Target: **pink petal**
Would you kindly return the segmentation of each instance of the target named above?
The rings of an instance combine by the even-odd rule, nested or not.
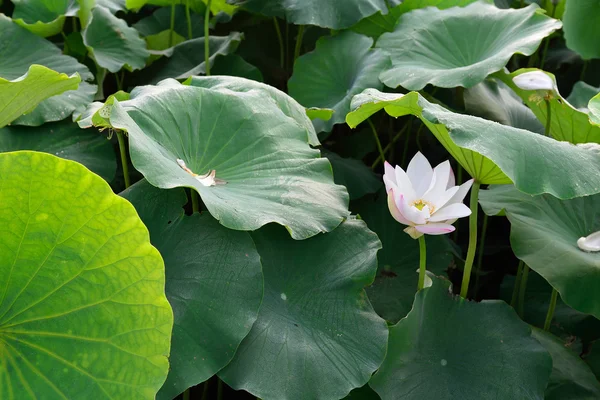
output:
[[[396,183],[394,167],[392,167],[386,160],[384,163],[384,177],[388,176],[388,179],[394,183]]]
[[[391,214],[395,220],[405,225],[410,225],[410,222],[405,218],[397,207],[394,193],[394,189],[392,189],[388,191],[388,207]]]
[[[419,152],[417,152],[410,162],[406,172],[411,182],[415,192],[416,198],[421,197],[429,187],[432,179],[433,173],[432,167],[426,158]]]
[[[396,165],[395,170],[395,174],[398,191],[396,194],[401,193],[405,196],[406,201],[411,202],[415,200],[416,196],[412,183],[407,174],[403,169]]]
[[[465,217],[471,214],[471,209],[462,203],[455,203],[446,206],[441,209],[436,211],[428,220],[430,222],[434,222],[445,221]]]
[[[454,231],[455,227],[451,225],[447,224],[439,223],[433,224],[419,225],[415,226],[416,230],[422,233],[432,235],[440,235],[450,233]]]
[[[450,188],[455,186],[456,185],[455,180],[455,176],[452,168],[450,168],[450,175],[449,177],[447,189],[451,189]]]

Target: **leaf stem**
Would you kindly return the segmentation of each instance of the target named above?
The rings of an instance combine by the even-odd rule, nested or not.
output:
[[[418,291],[424,288],[425,277],[426,273],[426,248],[425,235],[423,235],[418,238],[420,253],[419,275],[418,284]]]
[[[205,75],[210,77],[210,42],[209,31],[210,9],[212,0],[207,0],[205,15],[204,26],[204,36],[205,70]]]
[[[381,157],[384,161],[385,159],[385,153],[383,149],[380,141],[375,127],[373,123],[369,118],[367,121],[369,125],[370,126],[375,140],[379,153],[380,159]]]
[[[516,307],[518,298],[519,290],[522,277],[523,268],[524,262],[520,259],[517,269],[516,277],[512,295],[510,305],[514,308]]]
[[[183,394],[183,400],[190,400],[190,388],[189,388],[185,390]]]
[[[210,379],[209,379],[207,380],[206,380],[203,387],[203,391],[202,395],[201,400],[208,400],[208,392]]]
[[[190,10],[190,4],[189,6],[190,0],[186,0],[186,7],[185,9],[186,13],[186,17],[188,32],[188,38],[190,41],[193,37],[192,28],[192,24]]]
[[[285,51],[283,38],[280,27],[279,28],[279,23],[276,17],[273,17],[273,20],[275,29],[279,44],[280,52],[280,67],[283,69],[285,66]]]
[[[517,311],[518,315],[523,319],[524,313],[525,296],[527,285],[528,276],[530,268],[524,263],[523,268],[522,275],[519,290],[519,297]]]
[[[224,390],[223,381],[220,379],[218,379],[217,394],[217,400],[222,400],[223,398],[223,388]]]
[[[540,69],[542,69],[543,70],[545,63],[548,50],[550,41],[550,36],[549,36],[544,39],[544,47],[542,53],[542,55],[540,61]],[[556,5],[551,1],[549,2],[551,3],[553,8],[552,9],[550,17],[554,18],[555,13],[556,9]]]
[[[193,213],[199,212],[200,210],[199,204],[200,204],[199,194],[194,189],[190,189],[190,193],[192,202],[192,209]]]
[[[130,188],[130,181],[128,163],[127,150],[124,136],[123,132],[117,130],[116,133],[118,141],[120,152],[122,166],[125,184],[125,188]]]
[[[384,155],[387,153],[400,138],[404,133],[409,125],[410,124],[407,124],[393,137],[388,145],[383,149]],[[371,166],[371,169],[373,169],[381,162],[386,161],[381,156],[380,154]]]
[[[298,30],[295,47],[294,56],[294,63],[300,55],[302,44],[304,33],[305,27],[304,25],[300,25]]]
[[[557,290],[553,288],[550,301],[544,325],[544,329],[545,331],[549,331],[554,314],[556,306],[558,295],[558,294]]]
[[[460,296],[466,298],[468,293],[470,277],[477,246],[477,227],[478,205],[478,199],[480,184],[478,181],[474,181],[471,191],[470,198],[470,204],[471,214],[469,218],[469,244],[463,274],[461,289]]]
[[[479,289],[479,283],[481,272],[483,253],[484,255],[483,249],[484,251],[487,230],[488,220],[488,215],[484,214],[482,227],[479,244],[478,246],[479,250],[477,254],[476,272],[476,276],[474,297],[476,297]]]
[[[170,25],[170,32],[169,36],[168,47],[171,48],[172,46],[173,41],[174,37],[175,14],[175,2],[172,2],[171,6]]]
[[[551,105],[549,100],[547,99],[545,99],[547,115],[546,118],[545,132],[545,136],[550,136],[551,124]]]
[[[584,81],[585,76],[587,71],[588,63],[589,65],[589,60],[584,60],[582,68],[580,75],[579,80]]]

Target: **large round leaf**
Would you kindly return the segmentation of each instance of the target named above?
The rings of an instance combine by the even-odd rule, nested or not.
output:
[[[590,369],[577,353],[567,347],[563,342],[553,335],[549,333],[533,327],[533,335],[546,349],[552,357],[553,367],[549,382],[545,392],[545,400],[595,400],[600,398],[600,383],[596,378]]]
[[[75,58],[63,55],[60,49],[50,42],[39,37],[14,23],[8,18],[0,14],[0,77],[11,81],[25,75],[33,64],[41,65],[58,72],[72,76],[73,74],[78,73],[83,81],[92,80],[93,76],[87,67],[77,62]],[[82,82],[77,90],[68,90],[64,93],[53,96],[41,102],[39,106],[30,113],[16,120],[12,124],[39,125],[45,122],[56,121],[65,119],[75,111],[83,111],[87,105],[93,101],[93,93],[89,95],[90,90],[95,92],[95,87]]]
[[[564,34],[568,48],[578,53],[583,59],[587,60],[595,58],[600,58],[600,49],[597,44],[600,40],[600,28],[597,23],[600,19],[600,0],[570,0],[566,2],[563,18],[564,24]]]
[[[129,134],[132,164],[154,185],[163,188],[183,186],[193,188],[199,192],[210,213],[226,227],[243,230],[254,230],[270,222],[276,222],[287,227],[294,238],[301,239],[334,229],[348,215],[347,208],[348,196],[344,187],[333,184],[331,165],[306,143],[308,133],[271,103],[258,90],[245,93],[189,87],[170,80],[159,86],[149,86],[135,89],[130,100],[113,106],[110,121],[113,127],[126,130]],[[216,184],[201,181],[195,174],[204,175],[212,171],[216,174]],[[184,169],[178,160],[185,162]]]
[[[320,143],[313,125],[304,108],[300,104],[287,94],[269,85],[237,77],[225,76],[193,76],[183,83],[193,86],[206,88],[210,89],[239,92],[243,93],[251,91],[257,91],[263,96],[263,100],[268,99],[273,102],[284,114],[296,121],[297,124],[308,133],[308,142],[313,146],[319,146]]]
[[[110,182],[114,178],[116,170],[116,163],[115,152],[110,142],[95,130],[87,131],[80,129],[77,124],[67,121],[62,121],[55,123],[50,123],[40,127],[11,126],[0,129],[0,152],[5,152],[23,150],[32,150],[44,152],[81,163],[94,172]]]
[[[574,107],[581,111],[585,112],[589,112],[588,105],[589,101],[595,96],[600,93],[600,88],[589,84],[583,81],[579,81],[574,84],[570,94],[567,98],[567,101]]]
[[[396,117],[412,114],[420,118],[436,137],[469,174],[482,183],[508,183],[512,180],[518,189],[532,195],[547,193],[565,199],[600,193],[600,160],[596,149],[586,146],[575,146],[570,143],[558,141],[526,130],[513,128],[480,118],[451,112],[436,104],[430,103],[414,91],[406,95],[382,93],[378,91],[368,89],[361,94],[354,97],[352,104],[353,111],[345,119],[352,128],[383,108],[389,115]],[[530,171],[539,171],[535,175]]]
[[[155,84],[167,78],[182,79],[188,78],[192,76],[205,73],[206,69],[206,63],[204,51],[205,45],[205,37],[188,40],[173,47],[166,51],[166,57],[159,59],[137,76],[136,81]],[[219,37],[213,36],[209,37],[209,62],[212,67],[217,57],[233,53],[236,49],[243,37],[239,32],[232,32],[227,36]]]
[[[77,8],[77,4],[75,0],[11,0],[16,5],[12,17],[15,22],[39,36],[46,37],[55,35],[61,33],[65,20],[65,16],[74,16]]]
[[[243,389],[263,399],[299,400],[308,399],[338,399],[344,397],[350,390],[364,385],[383,360],[385,354],[388,333],[386,323],[375,314],[363,289],[372,282],[376,269],[376,252],[381,247],[377,236],[367,229],[364,222],[350,218],[334,231],[303,241],[292,241],[280,227],[268,226],[252,234],[262,260],[265,285],[264,297],[257,320],[249,334],[243,341],[233,360],[219,375],[229,385],[237,389]]]
[[[433,8],[417,9],[400,17],[394,32],[382,34],[376,45],[390,53],[392,60],[392,68],[382,73],[380,78],[387,86],[394,87],[401,86],[411,90],[420,90],[428,84],[448,88],[460,86],[471,87],[482,81],[491,73],[502,69],[514,53],[530,55],[535,52],[542,39],[561,27],[561,23],[538,12],[535,5],[520,9],[501,10],[494,6],[480,2],[476,2],[462,8],[457,7],[441,10]]]
[[[340,29],[348,28],[362,19],[379,11],[387,13],[386,0],[330,0],[326,1],[320,0],[233,0],[234,4],[240,3],[247,10],[269,16],[275,16],[297,25],[317,25],[325,28]]]
[[[335,111],[332,118],[327,121],[319,120],[313,121],[317,132],[331,131],[334,124],[343,123],[345,116],[350,110],[351,101],[353,96],[368,88],[376,88],[381,89],[382,85],[378,77],[381,72],[390,66],[389,56],[379,49],[371,49],[374,39],[349,31],[333,36],[320,38],[317,42],[315,50],[297,59],[294,66],[294,72],[288,83],[289,94],[305,107],[312,107],[329,108]]]
[[[256,320],[263,293],[263,282],[260,259],[249,233],[230,230],[222,226],[207,213],[184,216],[182,206],[187,200],[182,189],[164,190],[153,187],[143,179],[122,194],[133,203],[143,220],[150,228],[151,241],[161,253],[165,261],[166,275],[166,294],[173,308],[175,317],[173,333],[169,375],[157,398],[170,400],[189,387],[205,381],[230,362],[237,348]]]
[[[133,28],[129,27],[125,21],[113,15],[108,8],[97,6],[91,10],[91,18],[82,34],[84,43],[87,47],[91,49],[94,58],[99,65],[111,72],[118,72],[123,66],[127,66],[132,70],[144,68],[146,60],[150,54],[146,48],[146,44],[144,40],[140,38],[138,32]]]
[[[113,194],[107,183],[78,163],[35,152],[0,153],[0,254],[0,339],[2,347],[0,398],[99,399],[152,399],[166,378],[173,315],[164,293],[165,278],[163,262],[157,250],[150,245],[148,233],[131,204]]]
[[[435,279],[432,287],[418,291],[413,308],[407,316],[390,329],[389,347],[384,363],[368,384],[385,400],[392,399],[460,399],[464,400],[499,399],[531,399],[542,400],[552,366],[551,357],[537,341],[532,338],[529,326],[520,320],[512,308],[503,302],[495,301],[472,302],[449,293],[449,284],[440,279]]]
[[[387,203],[387,195],[385,190],[380,190],[376,196],[369,196],[355,203],[352,211],[359,215],[378,236],[382,243],[383,248],[378,253],[378,270],[374,283],[366,289],[375,310],[378,314],[389,322],[395,323],[408,314],[412,307],[414,298],[418,283],[418,272],[420,255],[418,242],[404,232],[405,226],[399,223],[391,216]],[[427,255],[427,270],[437,275],[443,274],[453,261],[453,251],[451,243],[446,235],[426,237]]]
[[[379,177],[375,175],[371,169],[365,165],[362,161],[350,158],[344,158],[333,152],[322,149],[322,153],[330,162],[333,169],[335,183],[341,185],[346,186],[351,200],[360,198],[369,193],[375,193],[378,189],[382,187],[383,182]]]
[[[546,124],[548,111],[546,100],[550,103],[551,115],[550,135],[558,140],[571,142],[576,144],[581,143],[593,142],[600,143],[600,127],[590,123],[588,113],[574,107],[555,90],[547,94],[532,90],[524,90],[515,85],[513,79],[522,74],[535,71],[542,72],[541,70],[530,68],[526,69],[520,69],[512,73],[508,73],[504,71],[496,73],[495,76],[501,80],[520,96],[523,101],[533,112],[541,123]],[[554,82],[556,82],[554,75],[544,71]]]
[[[132,26],[142,35],[147,36],[155,35],[166,30],[170,30],[171,7],[161,7],[155,11],[149,16],[142,19]],[[188,25],[186,15],[186,10],[184,4],[179,4],[175,6],[174,23],[174,31],[181,36],[187,38],[188,32]],[[190,20],[192,23],[192,38],[200,37],[204,35],[204,17],[196,13],[190,13]]]
[[[520,192],[511,186],[500,186],[480,193],[480,202],[487,214],[494,215],[504,209],[511,224],[511,246],[516,256],[545,278],[560,294],[563,301],[570,306],[580,311],[600,318],[600,257],[600,253],[590,253],[580,250],[577,245],[577,240],[594,232],[600,230],[600,219],[596,217],[600,206],[600,195],[589,196],[570,200],[560,200],[548,195],[531,197]]]

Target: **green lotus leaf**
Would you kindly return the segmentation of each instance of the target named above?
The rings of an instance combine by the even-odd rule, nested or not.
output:
[[[157,34],[166,30],[170,30],[171,7],[161,7],[155,11],[149,16],[142,19],[132,26],[143,36],[149,36]],[[174,23],[174,31],[179,35],[188,39],[188,27],[185,6],[177,4],[175,8]],[[204,17],[196,13],[191,13],[190,16],[192,24],[192,34],[193,38],[204,36]]]
[[[150,243],[148,233],[131,204],[115,195],[107,183],[78,163],[42,153],[30,152],[0,153],[0,187],[0,240],[1,256],[0,338],[2,345],[0,398],[97,399],[153,399],[167,376],[173,314],[164,293],[165,278],[164,265],[159,253]]]
[[[328,108],[310,107],[306,109],[306,113],[310,120],[320,119],[324,121],[328,121],[332,118],[334,113],[335,113],[335,110]]]
[[[544,195],[532,197],[520,192],[510,185],[506,185],[480,192],[480,203],[487,215],[495,215],[500,210],[504,210],[511,224],[511,246],[516,256],[547,280],[560,294],[562,300],[571,307],[577,310],[600,318],[600,293],[597,289],[600,284],[600,253],[589,253],[579,249],[577,240],[594,232],[600,230],[600,219],[595,217],[600,206],[600,195],[596,195],[568,200],[560,200],[548,195]]]
[[[132,163],[153,185],[161,188],[188,187],[198,191],[210,213],[226,227],[241,230],[254,230],[269,222],[276,222],[287,227],[294,238],[301,239],[332,230],[348,215],[347,208],[348,197],[345,188],[333,183],[330,164],[307,144],[307,132],[285,114],[272,102],[267,101],[260,91],[250,91],[245,93],[186,86],[168,79],[160,85],[137,88],[132,93],[132,99],[119,104],[116,100],[109,117],[112,127],[128,131]]]
[[[242,57],[236,54],[231,54],[216,58],[214,64],[211,68],[211,74],[217,75],[234,76],[253,80],[259,82],[263,82],[264,80],[262,73],[258,68],[244,60]]]
[[[167,78],[182,79],[186,79],[194,75],[205,73],[206,66],[204,53],[205,37],[188,40],[173,47],[166,52],[164,57],[157,61],[138,75],[137,81],[155,84]],[[234,52],[243,38],[243,34],[236,32],[232,32],[227,36],[221,37],[209,36],[209,62],[212,68],[215,60],[219,56],[224,56]]]
[[[405,226],[395,221],[388,211],[386,191],[382,189],[374,196],[368,196],[354,203],[352,211],[358,214],[367,224],[369,228],[377,234],[382,243],[383,248],[378,253],[378,270],[374,283],[366,289],[368,295],[376,312],[390,323],[395,323],[406,316],[412,307],[415,293],[417,289],[419,261],[419,243],[404,232]],[[453,260],[453,249],[450,241],[446,235],[440,236],[427,236],[426,242],[427,250],[427,270],[437,275],[442,275],[451,264]]]
[[[397,22],[400,16],[405,13],[414,10],[429,7],[435,7],[441,10],[453,7],[462,7],[467,5],[476,1],[484,1],[490,3],[494,0],[405,0],[397,3],[389,2],[390,9],[388,13],[384,14],[379,12],[369,17],[365,18],[352,27],[353,31],[375,38],[377,38],[386,32],[393,32]]]
[[[258,318],[249,334],[242,342],[232,362],[218,374],[230,387],[245,390],[263,399],[340,399],[352,389],[363,386],[385,357],[388,332],[386,324],[373,310],[363,288],[372,282],[377,268],[376,253],[380,246],[377,236],[366,228],[364,222],[350,218],[332,232],[303,241],[293,241],[280,227],[269,226],[251,234],[262,260],[265,292]]]
[[[533,337],[543,345],[552,357],[553,363],[553,367],[549,382],[545,392],[544,400],[594,400],[600,398],[600,383],[596,378],[590,369],[577,353],[567,347],[560,339],[549,333],[537,328],[532,328]]]
[[[23,114],[30,112],[40,103],[46,99],[69,90],[73,90],[77,88],[81,80],[78,74],[68,75],[54,71],[41,65],[32,65],[26,74],[14,80],[7,80],[0,77],[0,128],[5,126],[12,122]]]
[[[544,134],[544,126],[527,106],[524,105],[520,97],[513,92],[510,88],[500,81],[493,79],[489,79],[464,91],[464,99],[465,107],[468,113],[512,127],[528,130],[532,132]]]
[[[12,17],[14,22],[27,29],[38,36],[47,37],[59,34],[62,30],[66,16],[74,16],[77,9],[77,3],[73,0],[11,0],[16,5]]]
[[[297,25],[316,25],[324,28],[339,29],[349,28],[360,20],[377,12],[387,12],[387,6],[385,0],[331,0],[327,1],[317,0],[232,0],[232,4],[239,4],[246,10],[268,16],[278,17]]]
[[[60,49],[50,42],[39,37],[14,23],[8,18],[0,14],[0,78],[8,80],[15,80],[27,74],[30,69],[34,64],[43,66],[57,72],[71,76],[78,73],[82,81],[90,81],[94,77],[85,65],[79,64],[75,58],[63,55]],[[39,106],[29,113],[12,122],[14,124],[35,125],[64,119],[70,116],[74,111],[83,110],[92,100],[90,92],[95,90],[95,86],[82,82],[76,91],[77,86],[72,86],[65,91],[61,90],[56,93],[63,93],[52,96],[42,101]],[[38,67],[34,67],[38,72],[43,71]],[[30,96],[24,96],[31,100]]]
[[[555,90],[549,96],[548,101],[551,108],[551,116],[550,135],[556,139],[562,141],[567,141],[575,144],[580,143],[595,142],[600,144],[600,128],[591,124],[587,113],[574,107]],[[520,69],[510,74],[504,71],[496,73],[495,76],[506,84],[516,93],[520,96],[523,101],[533,112],[540,121],[545,125],[547,121],[547,104],[543,93],[539,93],[538,91],[524,90],[516,86],[513,80],[516,77],[527,72],[540,71],[551,77],[554,82],[556,82],[554,75],[534,68],[528,68],[526,69]]]
[[[108,97],[104,103],[100,102],[95,102],[91,103],[81,116],[81,117],[77,122],[80,128],[85,129],[92,127],[96,127],[101,130],[112,127],[109,120],[110,115],[110,111],[115,99],[119,101],[130,100],[130,94],[123,91],[118,91]]]
[[[182,206],[188,201],[182,189],[162,190],[152,186],[143,179],[121,194],[133,203],[140,216],[149,228],[152,243],[156,246],[165,260],[166,276],[166,294],[173,308],[175,317],[173,333],[169,375],[157,398],[168,400],[172,399],[189,387],[205,381],[230,362],[237,348],[256,320],[263,293],[263,281],[260,258],[249,233],[230,230],[222,226],[207,213],[184,216]]]
[[[185,4],[188,0],[125,0],[126,7],[129,9],[138,9],[147,4],[159,6],[169,6],[173,4]],[[220,12],[223,12],[230,15],[234,13],[237,7],[235,5],[229,4],[229,0],[211,0],[211,12],[216,15]],[[207,0],[189,0],[190,7],[198,13],[203,12],[206,8]]]
[[[413,308],[406,317],[390,328],[389,347],[384,363],[368,384],[384,399],[443,399],[458,398],[466,400],[480,400],[486,398],[511,399],[542,399],[552,368],[552,360],[547,351],[532,337],[530,327],[520,320],[512,308],[503,302],[486,300],[479,303],[469,301],[449,293],[449,282],[435,278],[432,286],[416,293]]]
[[[595,96],[600,93],[600,88],[590,85],[583,81],[579,81],[574,84],[571,92],[567,98],[567,102],[579,110],[588,113],[588,104],[591,99]]]
[[[567,47],[576,52],[585,60],[596,58],[600,58],[600,50],[597,45],[600,40],[600,29],[597,22],[600,18],[600,0],[579,0],[577,1],[567,1],[565,7],[563,18],[564,24],[564,35]]]
[[[490,4],[476,2],[464,7],[457,7],[441,10],[433,8],[417,9],[401,16],[393,33],[384,33],[377,42],[378,47],[390,53],[392,61],[392,67],[380,75],[382,82],[389,87],[401,86],[410,90],[419,90],[430,84],[440,87],[449,88],[460,86],[471,87],[484,80],[489,74],[502,69],[514,54],[530,55],[534,53],[543,39],[561,27],[561,22],[537,12],[537,6],[533,5],[520,9],[502,10]]]
[[[95,4],[101,6],[102,6],[108,9],[114,14],[115,14],[119,11],[124,11],[126,10],[125,3],[126,0],[95,0]]]
[[[288,83],[289,94],[301,104],[307,107],[329,108],[336,111],[328,121],[320,120],[313,121],[317,132],[330,132],[335,124],[343,123],[345,116],[350,110],[351,101],[353,96],[368,88],[375,88],[379,89],[383,87],[378,77],[381,72],[390,66],[389,56],[379,49],[371,49],[374,39],[348,31],[333,36],[320,38],[317,42],[315,50],[302,56],[295,61],[294,72]]]
[[[514,182],[518,189],[531,195],[547,193],[563,199],[585,196],[600,192],[600,160],[594,146],[576,146],[570,143],[562,142],[528,131],[498,124],[498,123],[473,116],[453,113],[438,105],[430,103],[414,91],[406,95],[384,93],[374,90],[369,89],[353,98],[352,111],[345,119],[350,127],[354,127],[379,110],[384,109],[390,116],[397,117],[411,114],[419,117],[450,153],[465,169],[470,175],[483,184]],[[543,171],[535,175],[530,171]]]
[[[600,129],[600,94],[596,94],[588,103],[589,115],[589,122],[593,125],[595,129]],[[600,140],[597,141],[600,142]]]
[[[268,99],[274,103],[285,115],[291,118],[303,129],[307,131],[309,144],[313,146],[319,146],[320,144],[317,134],[311,121],[306,112],[305,108],[285,93],[269,85],[236,77],[220,76],[210,76],[206,77],[200,76],[193,76],[185,81],[184,84],[216,90],[229,91],[244,93],[252,91],[260,93],[264,99]]]
[[[113,15],[108,8],[97,6],[91,10],[91,18],[82,34],[84,43],[90,50],[97,64],[111,72],[118,72],[124,65],[133,70],[144,68],[146,60],[150,55],[146,47],[145,41],[139,37],[138,32],[133,28],[129,27],[125,21]]]
[[[11,126],[0,129],[0,152],[6,152],[22,150],[32,150],[49,153],[62,158],[79,162],[109,182],[115,177],[116,167],[116,161],[114,149],[110,142],[96,131],[84,131],[75,124],[69,121],[54,122],[38,127]]]
[[[332,166],[334,175],[334,180],[336,184],[346,186],[351,200],[360,198],[367,194],[377,192],[382,186],[383,181],[373,173],[373,171],[365,165],[362,161],[354,159],[342,157],[333,152],[323,149],[322,153],[330,162]]]

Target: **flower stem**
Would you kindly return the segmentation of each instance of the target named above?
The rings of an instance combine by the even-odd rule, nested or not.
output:
[[[380,141],[375,127],[373,123],[369,118],[367,121],[369,125],[370,126],[375,140],[380,156],[384,161],[385,159],[385,153],[383,149]]]
[[[477,246],[477,225],[478,203],[478,198],[480,186],[480,182],[475,181],[472,187],[470,197],[470,204],[471,214],[469,218],[469,244],[463,274],[461,289],[460,296],[466,298],[468,293],[470,277]]]
[[[223,388],[224,390],[223,381],[220,379],[218,379],[217,394],[217,398],[218,400],[222,400],[223,398]]]
[[[206,7],[204,23],[204,33],[205,67],[205,75],[210,77],[210,39],[209,35],[210,15],[210,9],[212,0],[207,0]]]
[[[185,390],[183,394],[183,400],[190,400],[190,390],[189,388]]]
[[[418,238],[420,253],[419,275],[418,286],[418,291],[424,288],[425,277],[426,273],[426,247],[425,236],[423,235]]]
[[[300,55],[304,33],[305,27],[304,25],[300,25],[298,30],[295,47],[294,56],[294,62]]]
[[[190,189],[191,198],[192,202],[192,209],[193,213],[199,212],[200,207],[199,206],[199,195],[194,189]]]
[[[283,69],[285,66],[285,51],[283,37],[279,25],[278,21],[276,17],[273,17],[273,20],[275,29],[279,44],[280,52],[280,67]]]
[[[190,4],[189,6],[190,0],[186,0],[186,6],[185,10],[186,12],[186,16],[188,35],[188,39],[190,40],[193,38],[192,25],[191,17],[190,12]]]
[[[209,378],[208,380],[206,380],[203,386],[203,391],[202,395],[201,400],[208,400],[208,392],[210,380]]]
[[[119,145],[121,160],[124,178],[125,184],[125,188],[130,187],[130,181],[128,165],[127,150],[124,135],[122,132],[117,130],[116,132]]]
[[[388,145],[383,149],[384,155],[384,157],[387,153],[400,138],[404,133],[407,130],[408,124],[407,124],[393,137]],[[375,160],[371,166],[371,169],[373,169],[381,162],[385,161],[381,156],[380,154],[376,160]]]
[[[550,302],[545,321],[544,325],[544,329],[545,331],[549,331],[554,314],[556,306],[558,295],[558,294],[557,290],[553,288],[551,296]]]
[[[522,274],[519,290],[519,297],[517,311],[518,315],[523,319],[524,313],[525,296],[527,285],[528,276],[530,268],[524,263]]]
[[[551,122],[551,105],[549,100],[547,99],[545,100],[546,106],[546,110],[547,112],[545,130],[545,136],[550,136]]]
[[[484,214],[482,227],[479,244],[479,251],[477,254],[476,273],[475,290],[474,297],[477,297],[477,293],[479,289],[479,283],[481,272],[482,264],[482,260],[484,252],[487,229],[488,221],[488,215]]]
[[[170,25],[170,32],[169,36],[168,47],[171,48],[172,46],[173,41],[174,37],[175,14],[175,3],[174,1],[171,5]]]
[[[517,304],[518,297],[520,285],[522,277],[523,268],[524,262],[520,259],[517,270],[516,278],[511,299],[511,304],[510,302],[511,307],[515,308]]]

